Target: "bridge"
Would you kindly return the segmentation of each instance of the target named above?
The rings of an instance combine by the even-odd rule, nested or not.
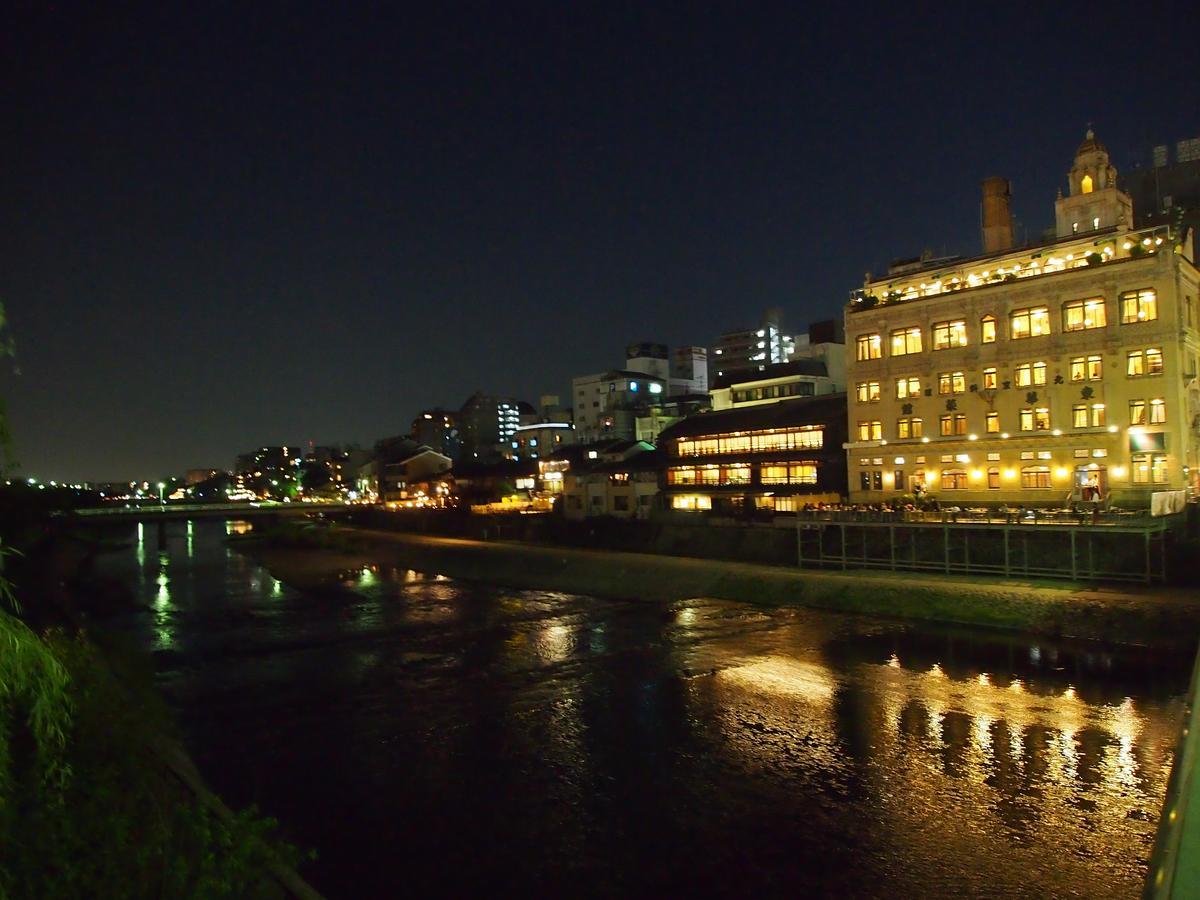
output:
[[[165,504],[152,503],[136,506],[108,506],[74,510],[75,515],[85,519],[106,522],[147,521],[164,521],[209,518],[247,518],[265,516],[303,516],[317,514],[338,514],[362,507],[343,503],[305,503],[275,502],[211,503],[205,504],[169,502]]]

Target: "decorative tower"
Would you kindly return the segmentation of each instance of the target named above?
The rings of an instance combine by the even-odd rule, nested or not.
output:
[[[1069,195],[1056,200],[1056,233],[1059,238],[1068,237],[1074,234],[1111,228],[1115,226],[1131,227],[1133,223],[1132,197],[1116,187],[1116,168],[1110,163],[1107,149],[1095,137],[1090,127],[1076,153],[1074,163],[1068,174]]]

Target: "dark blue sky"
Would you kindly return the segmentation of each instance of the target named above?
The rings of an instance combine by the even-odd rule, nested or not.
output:
[[[363,441],[404,431],[419,407],[460,404],[476,388],[533,399],[550,391],[568,397],[570,377],[620,363],[629,340],[708,344],[720,331],[751,324],[765,306],[782,306],[793,327],[840,314],[848,291],[889,259],[922,251],[976,252],[979,180],[994,173],[1012,178],[1017,216],[1035,233],[1052,221],[1053,199],[1089,120],[1122,168],[1147,157],[1151,145],[1200,134],[1194,5],[1074,8],[1061,15],[995,3],[901,17],[861,6],[790,4],[774,15],[748,4],[704,8],[639,4],[400,5],[348,12],[338,5],[220,3],[104,9],[27,3],[8,10],[0,38],[5,137],[0,143],[0,290],[19,352],[0,378],[23,471],[49,479],[153,478],[190,467],[229,467],[236,452],[264,443]]]

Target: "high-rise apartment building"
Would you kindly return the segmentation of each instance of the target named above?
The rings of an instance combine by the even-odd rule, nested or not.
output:
[[[849,486],[852,500],[870,501],[923,489],[947,502],[1059,503],[1100,496],[1122,506],[1148,506],[1151,492],[1196,487],[1200,463],[1200,309],[1192,231],[1169,224],[1137,228],[1130,194],[1120,189],[1106,149],[1089,130],[1068,174],[1068,193],[1056,201],[1056,237],[1018,250],[1004,233],[1007,190],[985,186],[986,237],[993,251],[974,258],[933,261],[869,279],[854,295],[844,317],[848,344]]]

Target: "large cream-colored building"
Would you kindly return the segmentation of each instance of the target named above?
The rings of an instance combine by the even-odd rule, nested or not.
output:
[[[1193,235],[1168,227],[1136,229],[1130,197],[1118,189],[1106,149],[1089,132],[1068,175],[1068,195],[1056,200],[1056,238],[1033,247],[1013,249],[1006,182],[994,178],[984,184],[984,255],[973,259],[925,260],[893,267],[885,278],[869,278],[846,309],[849,423],[848,462],[851,499],[870,502],[921,489],[947,503],[1048,504],[1101,496],[1124,508],[1147,506],[1152,492],[1197,487],[1200,470],[1200,319]]]

